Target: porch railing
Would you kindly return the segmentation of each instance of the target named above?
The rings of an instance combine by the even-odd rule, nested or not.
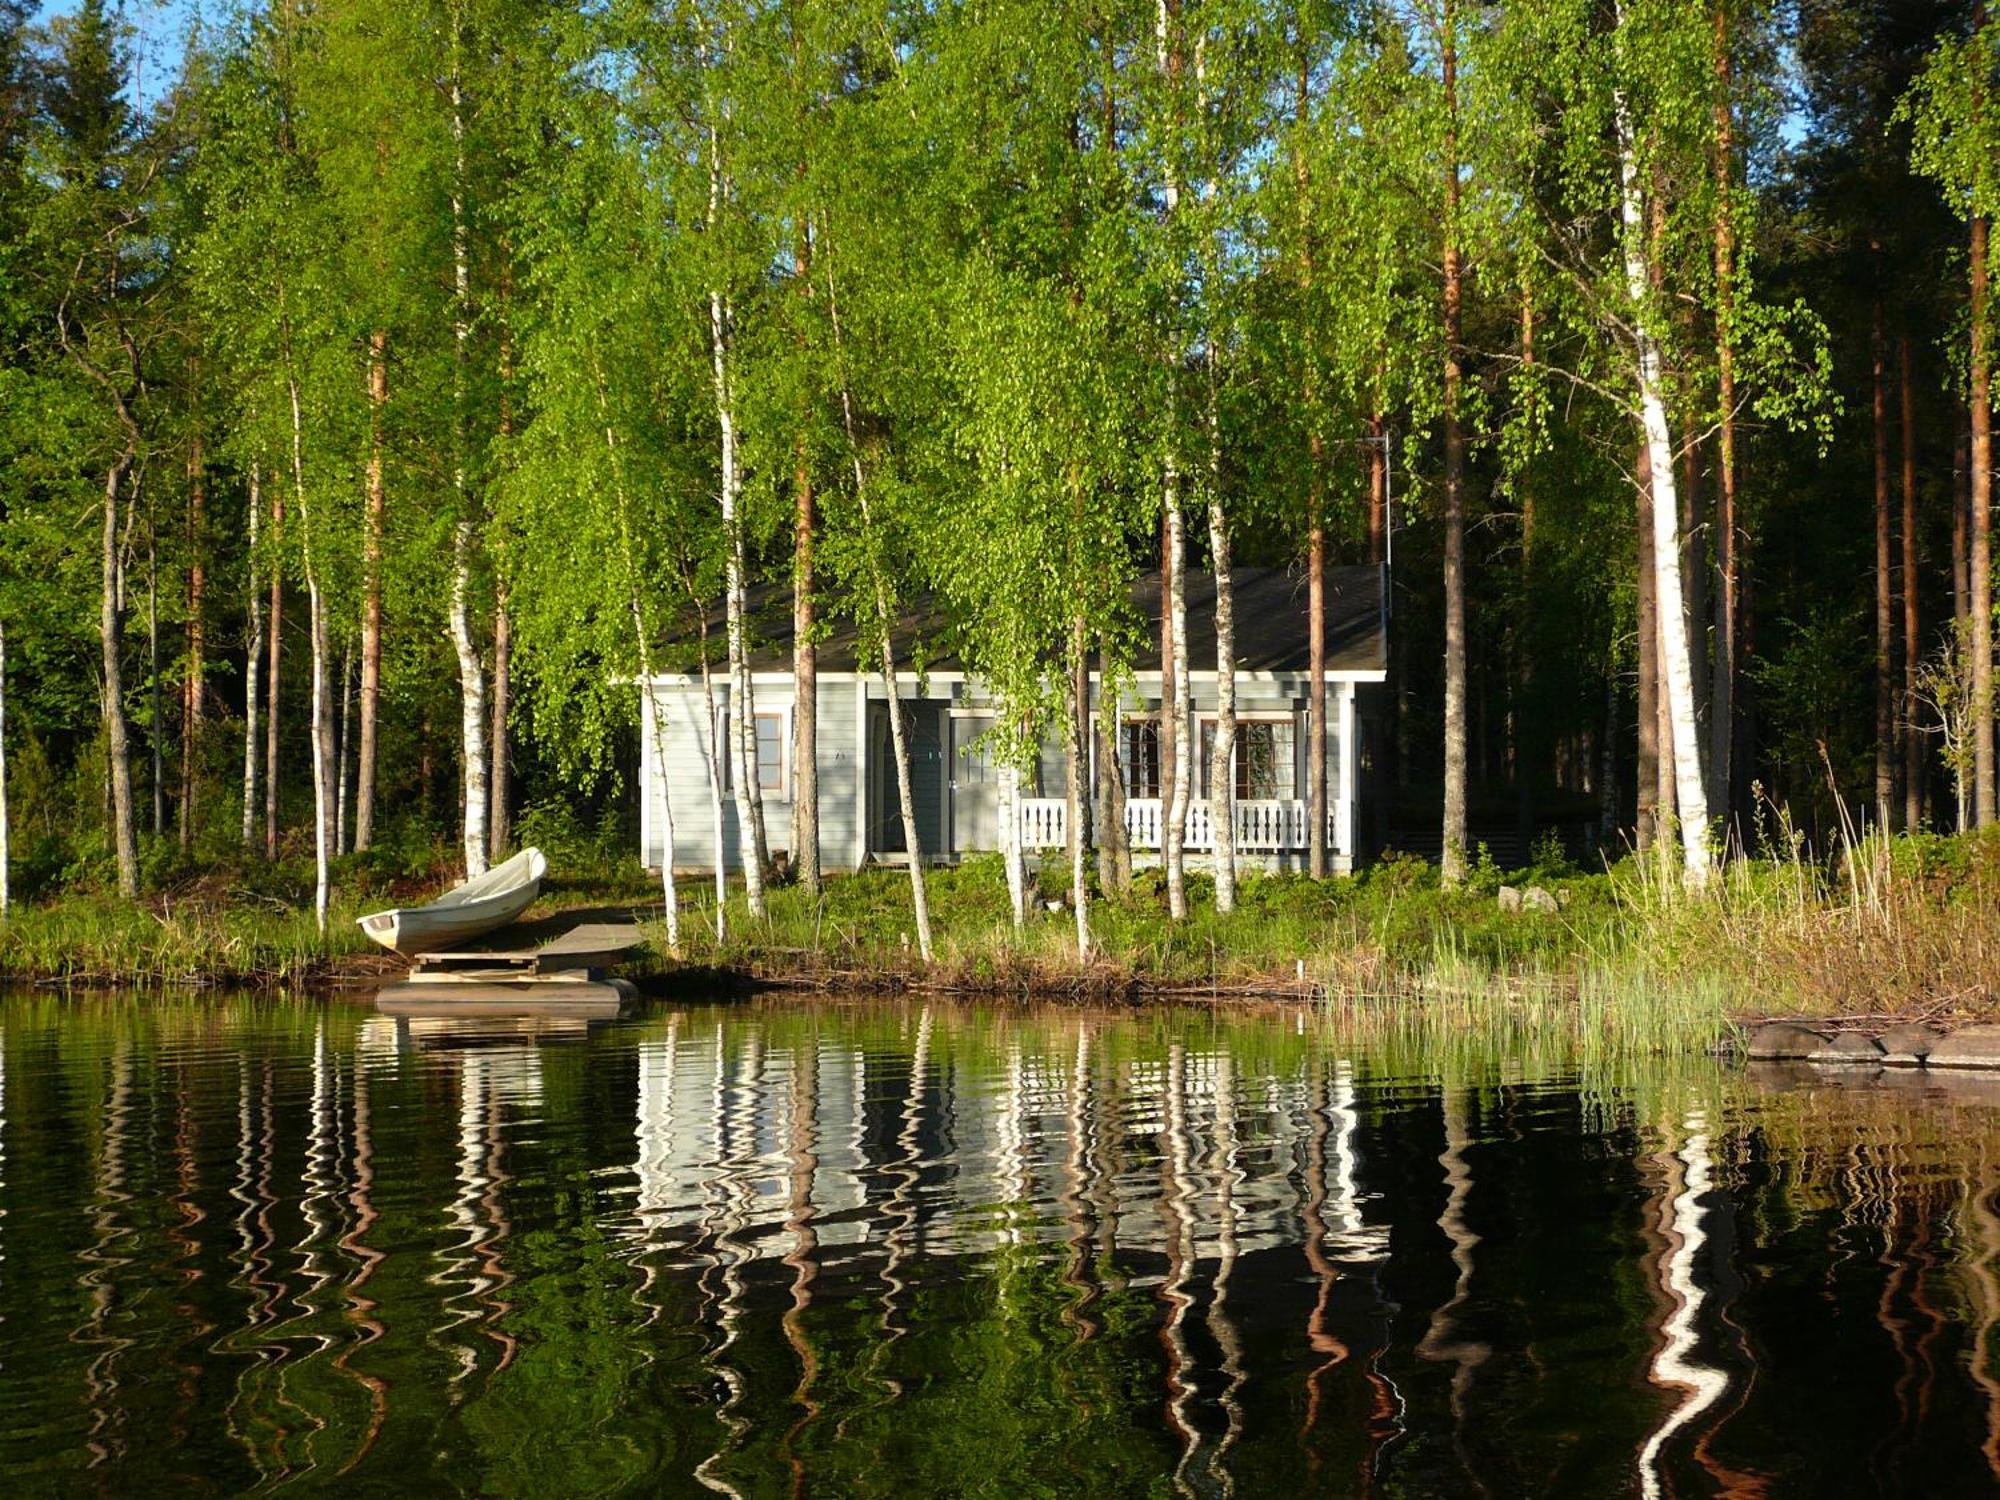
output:
[[[1260,799],[1235,802],[1236,847],[1243,852],[1301,852],[1309,846],[1310,816],[1308,805],[1303,799]],[[1066,800],[1035,798],[1019,802],[1022,847],[1031,850],[1060,846],[1067,842]],[[1159,850],[1162,842],[1163,804],[1159,799],[1127,799],[1124,818],[1129,846],[1136,850]],[[1187,816],[1185,848],[1193,853],[1213,850],[1215,829],[1207,801],[1192,801]],[[1339,800],[1328,799],[1328,847],[1339,847]]]

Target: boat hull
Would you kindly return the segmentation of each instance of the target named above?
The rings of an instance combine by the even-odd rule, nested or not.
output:
[[[380,945],[405,956],[450,949],[515,922],[537,900],[545,862],[538,850],[527,850],[478,881],[469,882],[428,905],[384,911],[360,918],[358,924],[367,936]]]

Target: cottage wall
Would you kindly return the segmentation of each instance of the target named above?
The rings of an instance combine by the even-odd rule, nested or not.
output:
[[[868,857],[870,825],[895,812],[871,804],[869,757],[881,753],[866,730],[866,704],[883,700],[880,682],[829,676],[819,682],[818,751],[822,864],[829,871],[851,870]],[[686,872],[713,872],[717,852],[709,805],[705,698],[700,684],[666,680],[653,689],[662,717],[666,769],[674,796],[675,866]],[[924,819],[927,852],[947,857],[974,851],[956,847],[960,832],[949,812],[948,786],[965,774],[966,718],[992,712],[991,699],[979,684],[940,679],[927,684],[927,695],[944,713],[942,752],[914,768],[914,791],[928,813],[935,803],[941,817]],[[1347,758],[1355,726],[1353,683],[1328,684],[1328,796],[1337,824],[1330,848],[1343,866],[1354,852],[1356,769]],[[1294,673],[1238,680],[1237,711],[1244,718],[1283,716],[1291,723],[1297,752],[1290,798],[1306,796],[1307,676]],[[756,683],[755,710],[780,715],[787,766],[783,795],[764,795],[767,842],[775,854],[792,848],[792,769],[789,764],[795,694],[791,682],[775,678]],[[658,816],[658,773],[652,745],[641,745],[642,842],[646,864],[657,868],[664,847]],[[1036,761],[1040,796],[1063,797],[1067,760],[1058,737],[1049,737]],[[1158,682],[1142,679],[1125,690],[1121,713],[1136,714],[1158,710]],[[733,791],[724,790],[724,868],[739,869],[737,821]],[[1197,717],[1214,713],[1214,683],[1196,682],[1192,698]],[[717,706],[727,715],[732,697],[726,682],[715,683]],[[915,681],[904,682],[905,697],[915,695]],[[1037,784],[1029,784],[1023,794],[1036,796]]]

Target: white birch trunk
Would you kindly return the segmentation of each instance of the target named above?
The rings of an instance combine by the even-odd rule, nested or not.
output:
[[[1184,873],[1185,830],[1190,797],[1192,756],[1199,751],[1187,738],[1190,698],[1186,653],[1185,577],[1185,523],[1177,458],[1177,403],[1175,394],[1179,349],[1176,342],[1168,349],[1168,444],[1164,466],[1162,495],[1169,553],[1166,598],[1161,602],[1168,616],[1173,659],[1171,682],[1162,682],[1162,719],[1172,718],[1175,755],[1162,821],[1162,860],[1166,872],[1170,917],[1182,921],[1187,913]],[[1157,0],[1155,23],[1157,61],[1162,79],[1170,88],[1176,78],[1178,58],[1169,0]],[[1169,140],[1164,186],[1164,212],[1170,226],[1180,205],[1180,183],[1173,155],[1177,143]]]
[[[302,415],[296,377],[288,375],[292,430],[292,478],[308,594],[311,661],[311,753],[314,793],[315,898],[314,907],[317,929],[323,936],[327,929],[330,898],[330,858],[333,830],[330,752],[331,737],[326,616],[313,547],[312,525],[303,477]]]
[[[888,700],[888,718],[897,777],[899,808],[911,878],[914,913],[921,959],[928,966],[933,956],[922,850],[915,818],[907,740],[899,691],[899,680],[890,635],[891,621],[886,590],[881,581],[878,567],[875,591],[878,623],[880,630],[881,674]]]
[[[123,479],[131,463],[134,446],[128,442],[127,450],[108,467],[104,488],[100,636],[102,667],[102,709],[107,748],[108,806],[111,818],[120,896],[130,900],[138,895],[138,862],[131,779],[128,729],[124,706],[121,649],[121,618],[123,610],[123,583],[119,552],[119,495]]]
[[[349,751],[354,705],[351,655],[344,650],[338,674],[340,702],[335,749],[335,763],[337,767],[335,806],[335,853],[343,855],[349,852]]]
[[[639,665],[642,727],[650,746],[659,781],[659,810],[662,832],[661,872],[664,914],[670,955],[678,959],[681,951],[679,911],[674,869],[677,853],[665,739],[654,691],[650,638],[643,606],[644,594],[637,559],[629,503],[615,431],[610,421],[603,377],[593,358],[598,404],[613,473],[620,537],[634,633],[635,655]]]
[[[634,634],[640,643],[641,673],[640,691],[642,726],[649,739],[660,786],[658,808],[662,831],[661,875],[664,912],[670,955],[679,958],[681,950],[679,912],[674,870],[676,855],[676,844],[664,738],[655,694],[638,593],[633,591]]]
[[[1163,859],[1166,866],[1170,917],[1178,922],[1187,916],[1184,870],[1185,832],[1192,784],[1191,767],[1200,747],[1191,734],[1191,690],[1187,651],[1184,518],[1180,507],[1177,476],[1169,475],[1168,541],[1169,557],[1167,606],[1173,661],[1170,687],[1162,715],[1171,715],[1176,749],[1162,831]]]
[[[1087,843],[1081,832],[1086,807],[1088,746],[1079,733],[1079,716],[1088,713],[1087,705],[1072,701],[1065,716],[1065,735],[1068,764],[1066,782],[1066,825],[1070,831],[1068,843],[1073,911],[1080,961],[1088,962],[1092,956],[1088,883],[1086,877]],[[1071,675],[1072,684],[1079,680],[1074,660]]]
[[[1645,322],[1649,288],[1643,205],[1628,101],[1622,87],[1614,92],[1619,144],[1624,277],[1632,315],[1640,412],[1651,470],[1651,511],[1662,668],[1673,743],[1675,790],[1687,885],[1703,887],[1710,872],[1707,801],[1680,564],[1679,510],[1671,438],[1661,387],[1661,353]]]
[[[487,825],[488,805],[485,684],[482,664],[472,634],[470,612],[471,560],[474,527],[469,519],[461,519],[455,528],[453,576],[449,612],[449,632],[457,658],[461,691],[462,809],[463,846],[468,879],[484,873],[488,867]]]
[[[334,835],[330,757],[331,715],[326,614],[315,568],[309,560],[306,567],[311,641],[311,680],[312,702],[311,740],[315,809],[315,917],[318,930],[323,936],[327,930],[330,895],[330,860]]]
[[[477,877],[488,869],[487,819],[489,806],[485,684],[482,664],[473,638],[470,616],[471,574],[475,532],[469,501],[465,449],[466,374],[470,326],[469,250],[464,195],[466,177],[464,101],[462,77],[463,7],[454,3],[451,14],[449,97],[454,158],[450,203],[452,219],[454,365],[453,370],[453,409],[454,489],[459,518],[454,532],[453,571],[448,628],[457,659],[461,690],[462,826],[467,877]]]
[[[731,309],[720,288],[711,288],[709,296],[713,388],[720,436],[720,506],[725,538],[725,593],[727,665],[731,683],[735,797],[738,815],[738,839],[749,911],[754,918],[765,916],[764,871],[768,857],[757,762],[753,688],[747,658],[745,607],[746,569],[741,510],[741,479],[730,367]],[[711,125],[709,227],[714,231],[724,190],[718,131]]]
[[[1017,934],[1024,930],[1026,914],[1026,884],[1020,825],[1020,795],[1021,773],[1013,764],[1000,766],[998,774],[998,794],[1003,858],[1013,926]]]
[[[264,648],[264,626],[263,603],[257,565],[257,551],[262,507],[260,466],[252,462],[249,478],[249,550],[245,698],[244,764],[242,782],[241,842],[246,851],[253,849],[255,840],[258,784],[260,675]]]
[[[1209,514],[1210,541],[1214,570],[1217,665],[1217,712],[1214,743],[1209,766],[1210,793],[1208,801],[1212,831],[1216,911],[1222,913],[1234,911],[1237,873],[1234,833],[1234,791],[1233,756],[1236,734],[1233,604],[1230,543],[1227,519],[1220,490],[1219,438],[1215,429],[1213,352],[1210,356],[1210,395],[1211,459]]]
[[[888,718],[897,777],[899,808],[904,833],[921,959],[928,966],[933,955],[922,850],[915,820],[907,742],[904,730],[892,634],[893,620],[888,589],[883,574],[845,360],[830,243],[826,259],[829,317],[840,374],[840,400],[862,530],[869,565],[879,637],[880,669],[888,700]]]
[[[715,913],[714,924],[718,945],[727,941],[727,846],[722,779],[725,752],[721,732],[721,715],[715,694],[709,660],[706,613],[701,618],[700,668],[706,708],[707,727],[701,739],[709,788],[714,857]],[[699,612],[704,607],[697,598],[694,605]]]

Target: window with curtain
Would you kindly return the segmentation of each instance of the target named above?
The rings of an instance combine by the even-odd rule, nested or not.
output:
[[[1159,733],[1158,722],[1151,720],[1129,720],[1122,727],[1121,762],[1126,797],[1138,799],[1156,799],[1162,797]]]
[[[1296,795],[1297,776],[1296,769],[1297,734],[1292,720],[1239,720],[1236,726],[1234,762],[1234,795],[1237,800],[1289,800]],[[1209,769],[1215,741],[1215,721],[1209,718],[1201,722],[1200,755],[1196,780],[1201,798],[1211,796]]]

